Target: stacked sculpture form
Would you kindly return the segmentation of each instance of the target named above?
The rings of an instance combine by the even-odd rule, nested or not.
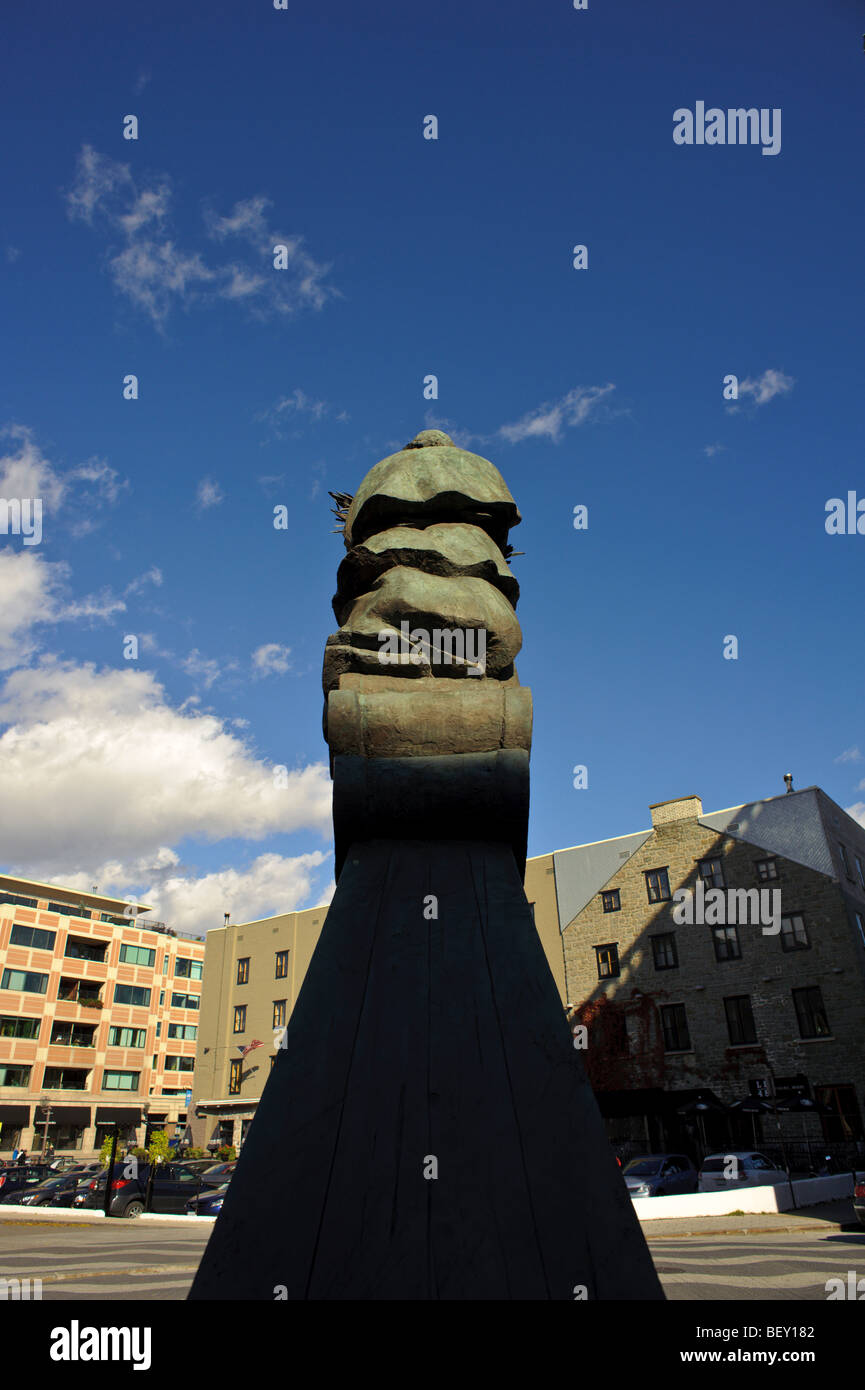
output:
[[[340,630],[327,643],[324,666],[325,732],[331,750],[338,887],[284,1039],[191,1292],[199,1299],[481,1300],[486,1299],[657,1299],[663,1295],[570,1035],[520,881],[526,846],[531,703],[512,666],[521,643],[507,534],[520,515],[497,469],[436,431],[424,431],[404,450],[374,466],[353,498],[336,495],[347,547],[333,604]]]

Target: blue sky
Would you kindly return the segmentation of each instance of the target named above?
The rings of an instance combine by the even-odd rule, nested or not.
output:
[[[649,802],[697,792],[708,810],[784,791],[783,773],[820,786],[865,823],[861,601],[865,536],[827,536],[826,500],[865,490],[861,442],[863,359],[862,9],[855,3],[730,3],[697,13],[689,0],[559,3],[320,4],[277,11],[267,2],[156,4],[144,14],[99,2],[81,12],[53,2],[6,17],[9,55],[2,96],[0,495],[44,498],[42,544],[0,534],[0,764],[4,867],[145,898],[182,931],[309,905],[329,895],[332,863],[319,675],[342,540],[331,532],[328,489],[354,491],[368,467],[427,427],[438,425],[500,467],[525,518],[513,534],[524,645],[517,669],[535,698],[530,854],[646,827]],[[697,105],[781,109],[782,150],[673,143],[673,112]],[[273,243],[290,246],[288,270],[272,269]],[[274,505],[289,506],[290,530],[272,528]],[[741,382],[737,403],[721,396],[727,373]],[[574,531],[573,507],[589,506],[588,530]],[[139,399],[122,399],[126,374],[139,377]],[[588,246],[588,270],[572,268],[574,245]],[[722,658],[725,635],[738,636],[738,660]],[[438,376],[438,400],[423,399],[426,374]],[[438,140],[422,138],[426,115],[438,116]],[[138,140],[122,138],[127,114],[138,116]],[[127,635],[139,637],[138,661],[123,659]],[[573,789],[574,765],[588,767],[588,788]]]

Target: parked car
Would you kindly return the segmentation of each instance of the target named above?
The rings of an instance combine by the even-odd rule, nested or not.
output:
[[[735,1188],[774,1185],[787,1182],[789,1177],[784,1170],[776,1167],[765,1155],[757,1151],[732,1151],[727,1153],[716,1153],[705,1158],[700,1168],[698,1188],[699,1192],[710,1192]]]
[[[853,1205],[855,1214],[860,1224],[865,1226],[865,1183],[856,1183],[854,1187]]]
[[[205,1216],[215,1216],[221,1210],[225,1194],[230,1186],[227,1182],[216,1188],[203,1191],[195,1197],[191,1198],[186,1205],[186,1212],[189,1214]]]
[[[67,1191],[73,1196],[79,1185],[79,1179],[74,1175],[52,1173],[34,1185],[27,1185],[24,1189],[14,1188],[7,1194],[0,1193],[0,1202],[7,1204],[34,1205],[49,1205],[55,1196]]]
[[[623,1177],[632,1198],[692,1193],[697,1190],[698,1174],[690,1159],[680,1154],[653,1154],[634,1158],[623,1168]]]
[[[180,1165],[164,1164],[157,1167],[154,1178],[151,1210],[155,1213],[183,1213],[190,1197],[196,1195],[202,1188],[202,1175],[183,1169]],[[140,1215],[145,1209],[150,1164],[139,1163],[135,1177],[124,1177],[122,1167],[117,1167],[112,1183],[112,1195],[109,1211],[112,1216],[132,1218]],[[77,1209],[104,1209],[105,1190],[108,1173],[92,1180],[74,1196],[72,1206]]]
[[[35,1186],[51,1175],[51,1171],[47,1164],[28,1164],[22,1165],[17,1163],[8,1165],[0,1169],[0,1202],[8,1198],[10,1202],[14,1201],[14,1194],[19,1193],[23,1194],[24,1190]]]
[[[186,1169],[200,1173],[207,1171],[214,1166],[212,1158],[188,1159],[180,1158],[172,1161],[172,1166]]]
[[[237,1165],[237,1160],[229,1160],[208,1167],[201,1175],[205,1185],[215,1187],[220,1185],[229,1180]]]

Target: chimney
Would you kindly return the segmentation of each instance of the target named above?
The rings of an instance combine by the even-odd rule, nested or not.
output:
[[[675,822],[695,819],[703,814],[702,802],[700,797],[693,795],[650,805],[653,829],[658,829]]]
[[[229,924],[230,913],[225,911],[224,916],[224,926],[226,929]]]
[[[793,792],[793,774],[788,773],[784,775],[784,781],[786,785],[786,794],[789,794]]]

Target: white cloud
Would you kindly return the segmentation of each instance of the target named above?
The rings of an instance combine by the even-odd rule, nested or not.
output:
[[[231,663],[223,669],[214,658],[205,658],[196,647],[184,658],[178,663],[185,673],[194,679],[203,683],[208,690],[223,675],[224,671],[236,669],[236,663]]]
[[[615,389],[613,383],[600,387],[575,387],[557,402],[546,403],[527,413],[514,423],[500,427],[498,434],[510,443],[516,443],[528,438],[546,437],[553,442],[559,441],[565,428],[579,426],[588,419],[598,401]]]
[[[851,763],[857,763],[862,761],[862,754],[857,746],[853,746],[845,751],[833,760],[836,764]]]
[[[199,482],[196,493],[196,505],[201,510],[205,510],[220,504],[224,499],[224,495],[219,484],[208,477]]]
[[[847,814],[849,815],[861,825],[865,828],[865,802],[857,802],[850,806],[844,808]],[[861,783],[859,789],[865,788],[865,783]]]
[[[130,582],[124,591],[125,596],[138,593],[148,584],[152,584],[157,587],[161,586],[163,582],[163,576],[161,570],[154,565],[150,569]]]
[[[718,443],[704,446],[703,451],[704,455],[711,458],[724,450],[725,446]]]
[[[68,215],[122,244],[111,248],[107,262],[116,288],[161,327],[175,304],[185,305],[222,299],[246,305],[255,316],[290,315],[302,308],[320,309],[338,292],[324,282],[331,266],[318,262],[304,249],[302,237],[285,235],[269,225],[265,213],[270,201],[261,196],[236,203],[230,215],[222,217],[208,211],[204,229],[211,243],[238,237],[250,247],[251,259],[214,262],[209,252],[178,247],[171,234],[171,183],[163,174],[137,184],[128,167],[85,145],[79,154],[74,181],[66,199]],[[276,271],[273,264],[273,247],[279,243],[287,248],[288,269]]]
[[[49,562],[31,550],[14,551],[2,549],[0,557],[0,670],[6,670],[29,662],[39,650],[39,639],[33,629],[39,626],[84,619],[103,621],[126,609],[123,601],[106,592],[74,599],[65,595],[69,569],[66,564]]]
[[[91,870],[95,846],[101,862],[147,860],[186,838],[211,841],[234,837],[250,840],[307,829],[329,834],[331,789],[327,768],[322,762],[279,775],[219,719],[187,705],[176,710],[167,703],[163,689],[151,673],[129,669],[97,671],[96,667],[46,659],[39,666],[10,674],[0,697],[0,724],[9,724],[0,741],[0,838],[4,860],[32,878],[49,867],[56,876]]]
[[[62,473],[45,457],[34,441],[31,431],[22,426],[10,426],[2,431],[2,436],[13,442],[11,450],[0,457],[0,497],[42,499],[44,517],[63,515],[63,525],[73,536],[78,537],[96,528],[105,507],[116,503],[121,492],[130,485],[104,460],[95,457]]]
[[[775,396],[789,393],[794,385],[794,379],[775,369],[767,369],[761,376],[755,379],[747,378],[739,382],[738,391],[740,400],[743,396],[751,396],[755,405],[760,406],[772,400]]]
[[[17,248],[11,245],[7,245],[5,251],[7,262],[11,264],[18,260],[21,254],[20,249]]]
[[[273,642],[262,645],[253,652],[252,657],[254,674],[258,677],[264,677],[274,674],[285,674],[290,668],[289,658],[291,648]]]
[[[143,900],[154,905],[157,917],[181,932],[204,934],[207,929],[222,926],[226,911],[236,923],[296,910],[309,898],[313,890],[315,872],[328,858],[327,852],[315,851],[293,857],[270,853],[258,856],[248,868],[240,870],[229,868],[207,874],[197,878],[181,874],[167,876],[141,894]]]

